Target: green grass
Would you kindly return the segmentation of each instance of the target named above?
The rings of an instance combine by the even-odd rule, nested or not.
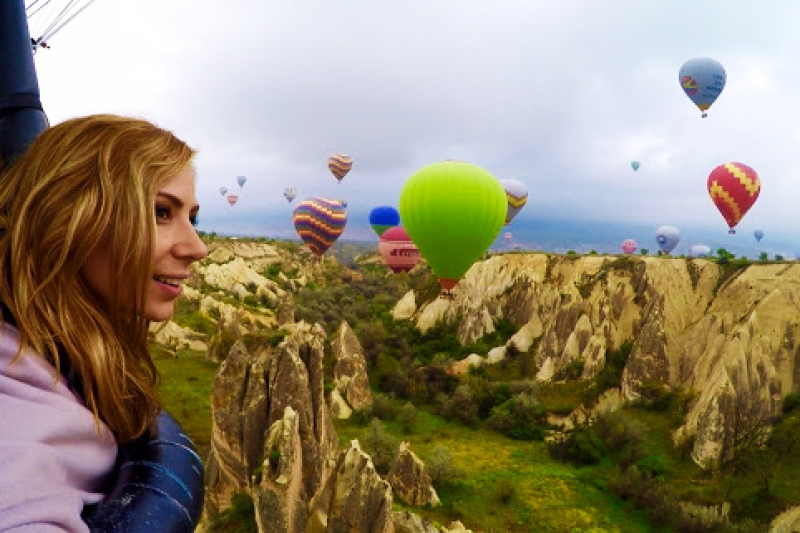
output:
[[[176,356],[162,350],[151,348],[155,363],[161,375],[161,383],[159,390],[164,407],[181,425],[186,433],[195,444],[202,459],[206,460],[210,447],[212,421],[211,408],[211,392],[214,378],[219,365],[205,359],[204,352],[188,350],[179,350]]]
[[[599,468],[579,469],[550,459],[545,443],[515,441],[487,429],[470,429],[421,410],[411,434],[404,433],[395,422],[387,422],[387,430],[397,438],[410,441],[412,450],[423,459],[436,446],[445,446],[452,453],[455,465],[466,473],[462,480],[437,490],[443,506],[409,509],[434,522],[446,524],[453,520],[462,520],[467,528],[488,532],[521,532],[525,531],[560,532],[605,532],[638,533],[659,531],[649,525],[644,513],[630,509],[622,502],[606,492],[596,473]],[[336,425],[340,441],[343,446],[353,439],[361,438],[368,429],[340,420]],[[512,496],[504,502],[501,495],[511,487]]]

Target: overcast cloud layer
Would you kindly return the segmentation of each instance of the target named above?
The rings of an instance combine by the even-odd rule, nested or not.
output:
[[[256,0],[98,0],[50,41],[51,48],[36,55],[43,100],[52,123],[88,113],[111,112],[146,117],[172,130],[200,151],[197,163],[202,229],[224,232],[241,226],[291,228],[291,208],[281,194],[286,185],[299,188],[298,199],[316,195],[347,199],[352,220],[378,205],[396,205],[405,179],[424,165],[444,159],[461,159],[483,166],[499,177],[523,180],[531,193],[519,221],[534,217],[728,229],[706,193],[706,178],[715,165],[735,160],[752,166],[763,180],[760,198],[739,226],[745,231],[760,227],[770,234],[797,235],[800,156],[800,31],[800,4],[785,2],[708,1],[498,0],[486,1],[402,0],[317,2]],[[679,66],[693,57],[713,57],[727,70],[727,86],[704,120],[677,83]],[[333,152],[349,153],[354,159],[353,171],[339,185],[326,168],[326,158]],[[223,186],[235,191],[237,175],[249,177],[236,206],[231,209],[217,190]],[[633,159],[642,162],[637,173],[629,165]]]

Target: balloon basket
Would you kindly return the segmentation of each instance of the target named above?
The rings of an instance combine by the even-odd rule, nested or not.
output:
[[[730,234],[734,234],[736,233],[734,229],[729,229],[728,233]]]

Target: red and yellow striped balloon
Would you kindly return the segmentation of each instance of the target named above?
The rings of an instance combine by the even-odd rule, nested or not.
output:
[[[352,158],[346,154],[336,153],[328,158],[328,167],[336,179],[340,182],[351,169],[353,164]]]
[[[293,214],[293,223],[297,232],[312,252],[318,256],[322,256],[344,231],[347,220],[346,210],[339,201],[320,197],[315,197],[304,200],[297,205]]]
[[[734,233],[734,228],[753,205],[759,196],[761,185],[760,180],[756,172],[750,167],[741,163],[732,162],[720,165],[713,170],[709,176],[707,186],[710,197],[730,227],[729,233]]]

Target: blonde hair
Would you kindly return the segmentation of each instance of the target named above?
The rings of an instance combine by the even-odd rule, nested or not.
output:
[[[61,372],[64,357],[79,380],[87,407],[112,430],[120,444],[142,435],[153,423],[160,407],[157,394],[158,373],[146,346],[149,322],[143,315],[147,288],[152,275],[156,230],[154,211],[156,192],[191,163],[195,152],[171,133],[143,120],[110,115],[95,115],[69,120],[43,131],[23,156],[6,170],[0,181],[0,295],[0,300],[8,308],[20,333],[20,352],[25,346],[44,356]],[[110,302],[93,295],[79,273],[90,252],[108,238],[112,244]]]

